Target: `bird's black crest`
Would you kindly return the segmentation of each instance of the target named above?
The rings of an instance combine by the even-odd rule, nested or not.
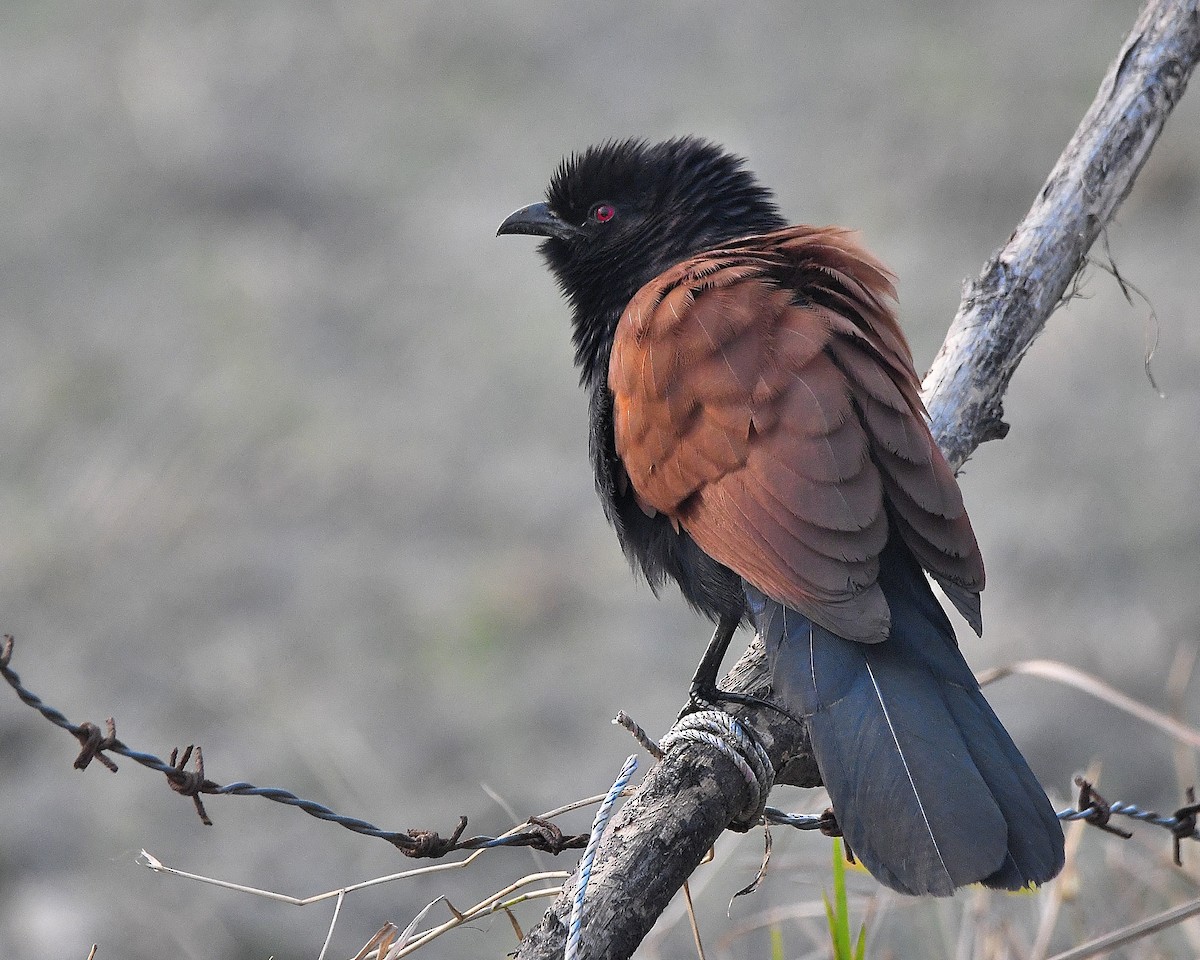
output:
[[[783,226],[770,190],[760,185],[745,167],[745,159],[698,137],[684,137],[653,144],[641,139],[611,140],[565,157],[552,177],[546,195],[548,205],[567,222],[581,222],[592,204],[602,200],[633,199],[642,210],[668,212],[678,205],[704,209],[712,223],[722,222],[738,236]]]

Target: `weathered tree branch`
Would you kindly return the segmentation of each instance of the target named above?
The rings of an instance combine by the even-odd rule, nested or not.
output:
[[[924,383],[935,436],[956,470],[982,442],[1005,436],[1001,402],[1015,369],[1085,263],[1086,253],[1128,193],[1200,57],[1200,0],[1149,0],[1100,86],[1098,94],[1022,223],[966,290],[960,309]],[[679,746],[649,772],[635,796],[618,813],[593,866],[579,955],[590,960],[628,958],[707,851],[745,804],[747,787],[730,761],[700,745]],[[804,729],[771,711],[744,709],[736,713],[758,734],[778,772],[777,781],[810,787],[819,781]],[[571,896],[565,892],[521,944],[517,960],[546,960],[563,956]],[[728,689],[751,693],[767,690],[768,676],[760,648],[754,643],[724,682]],[[574,875],[563,889],[574,890]]]
[[[1015,369],[1058,305],[1084,263],[1090,247],[1124,201],[1171,112],[1183,94],[1200,52],[1200,20],[1196,0],[1149,0],[1108,71],[1093,102],[1029,211],[1008,242],[985,266],[980,276],[968,285],[957,315],[925,381],[925,398],[938,442],[953,468],[958,469],[980,443],[1006,435],[1001,403]]]

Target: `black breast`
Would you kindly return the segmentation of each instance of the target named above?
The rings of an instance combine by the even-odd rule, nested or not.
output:
[[[677,531],[664,515],[648,516],[637,504],[615,447],[613,424],[613,398],[605,383],[592,387],[590,407],[590,449],[597,490],[609,521],[615,529],[622,548],[632,564],[639,569],[655,592],[669,580],[675,580],[690,605],[713,620],[729,616],[746,617],[745,602],[741,578],[731,570],[705,554],[684,530]]]

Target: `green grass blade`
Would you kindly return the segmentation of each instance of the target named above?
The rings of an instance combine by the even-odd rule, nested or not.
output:
[[[834,838],[832,860],[833,866],[834,900],[832,905],[827,895],[823,894],[835,960],[856,960],[851,951],[851,939],[847,896],[845,884],[845,866],[840,839]]]
[[[835,918],[832,906],[828,898],[827,894],[823,891],[822,895],[832,944],[835,952],[834,960],[837,960],[837,922]]]

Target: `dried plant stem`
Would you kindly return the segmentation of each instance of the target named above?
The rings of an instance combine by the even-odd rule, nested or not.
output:
[[[1132,698],[1092,675],[1071,666],[1053,660],[1029,660],[981,672],[976,676],[981,686],[1015,674],[1034,676],[1078,689],[1162,730],[1180,742],[1200,750],[1200,731],[1181,722]]]
[[[689,885],[685,880],[682,890],[686,903],[688,919],[698,960],[706,960],[697,919]]]
[[[531,899],[556,896],[560,893],[560,888],[552,887],[524,893],[514,898],[512,894],[529,884],[546,880],[564,880],[568,874],[564,871],[549,871],[523,877],[489,896],[451,919],[416,936],[402,949],[391,954],[392,960],[396,960],[409,955],[443,934],[472,920],[516,905]]]
[[[1129,925],[1111,933],[1054,956],[1051,960],[1083,960],[1110,952],[1116,948],[1143,938],[1193,917],[1200,916],[1200,897],[1184,904]]]

